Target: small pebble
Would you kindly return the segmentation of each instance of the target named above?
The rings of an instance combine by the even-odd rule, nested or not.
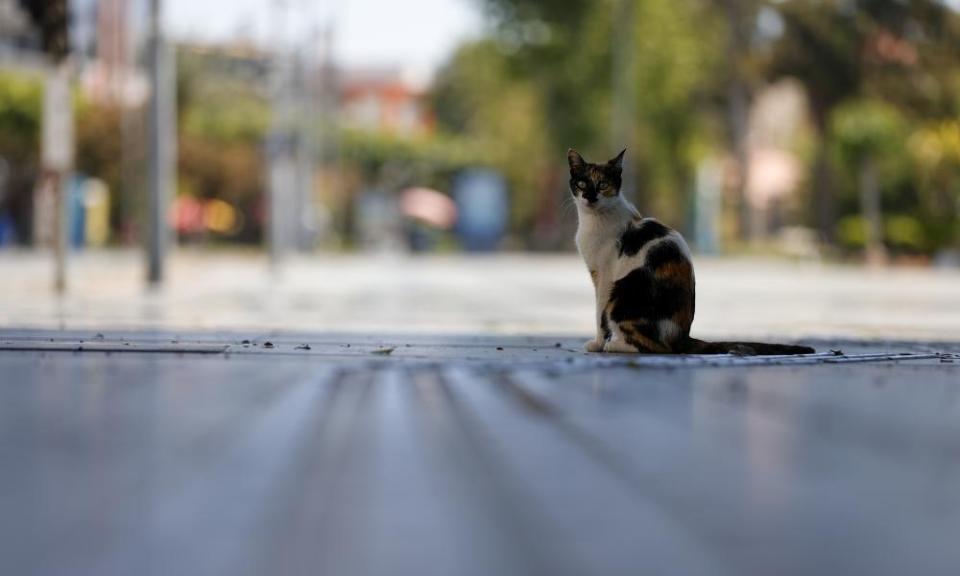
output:
[[[311,348],[309,344],[303,344],[295,347],[295,349],[300,350],[311,350]]]
[[[263,344],[264,348],[266,348],[270,349],[274,348],[274,344],[271,342],[268,341]]]
[[[501,346],[497,346],[496,349],[498,351],[502,351],[505,349]]]

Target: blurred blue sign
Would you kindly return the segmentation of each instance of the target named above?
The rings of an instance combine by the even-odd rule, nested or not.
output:
[[[456,230],[463,247],[468,251],[492,251],[497,249],[506,231],[509,212],[509,208],[506,181],[500,173],[489,169],[470,169],[462,172],[456,177],[453,187],[453,196],[458,208],[458,220]]]

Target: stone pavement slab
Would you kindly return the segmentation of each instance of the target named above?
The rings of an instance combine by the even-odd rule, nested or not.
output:
[[[758,365],[750,358],[587,355],[578,350],[583,336],[382,335],[280,331],[2,330],[0,335],[0,574],[441,574],[902,575],[954,575],[960,559],[960,344],[939,342],[809,340],[822,354]]]

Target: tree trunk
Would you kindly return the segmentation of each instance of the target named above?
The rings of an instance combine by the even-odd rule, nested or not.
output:
[[[860,163],[860,201],[865,230],[865,260],[870,265],[883,265],[886,261],[886,252],[883,241],[881,199],[876,165],[871,155],[867,154]]]
[[[831,246],[835,238],[834,224],[835,214],[828,152],[825,134],[825,130],[819,130],[819,144],[818,142],[813,168],[813,185],[812,190],[815,220],[821,242]]]

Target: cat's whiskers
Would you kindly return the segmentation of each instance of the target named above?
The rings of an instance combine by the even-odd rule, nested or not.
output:
[[[567,196],[564,200],[561,205],[561,220],[565,219],[569,216],[571,212],[576,212],[576,200],[571,196]]]

